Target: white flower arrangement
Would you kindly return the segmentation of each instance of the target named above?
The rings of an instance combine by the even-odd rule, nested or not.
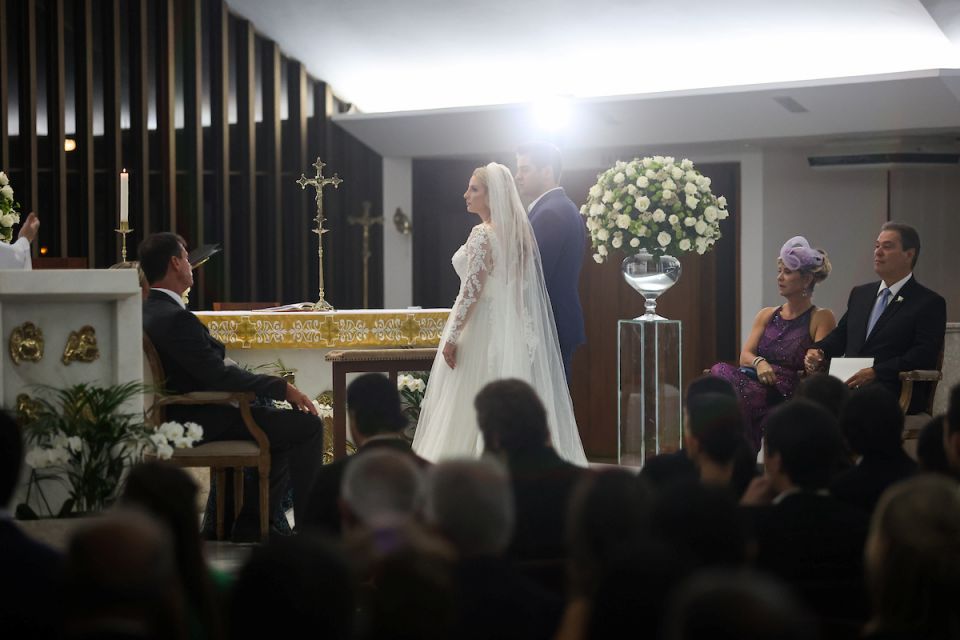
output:
[[[410,419],[411,424],[414,429],[420,416],[422,402],[425,395],[429,374],[425,372],[411,374],[399,374],[397,378],[397,387],[400,395],[403,413]]]
[[[612,250],[625,250],[628,245],[634,253],[644,249],[654,254],[673,254],[692,251],[702,255],[721,237],[718,223],[728,217],[726,198],[715,197],[711,190],[711,180],[696,170],[693,161],[684,159],[677,163],[674,157],[655,156],[624,162],[618,160],[613,167],[598,175],[597,183],[589,190],[587,201],[581,208],[594,252],[593,257],[597,263],[603,263]]]
[[[14,199],[14,192],[9,183],[9,179],[5,173],[0,170],[0,242],[7,243],[12,242],[13,236],[13,227],[20,222],[20,216],[18,211],[19,205]]]
[[[322,419],[333,417],[333,409],[330,405],[322,403],[313,398],[312,402],[318,413],[318,416]],[[275,408],[286,409],[292,410],[293,408],[289,402],[285,400],[280,401],[274,400],[273,404]]]

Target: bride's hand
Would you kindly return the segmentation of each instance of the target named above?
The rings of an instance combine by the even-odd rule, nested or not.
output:
[[[456,357],[457,345],[448,341],[444,346],[442,352],[445,361],[450,368],[454,370],[456,363]]]

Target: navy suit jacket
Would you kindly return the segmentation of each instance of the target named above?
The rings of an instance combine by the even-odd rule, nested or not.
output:
[[[943,348],[946,323],[946,305],[943,297],[918,283],[915,277],[911,277],[887,306],[870,335],[866,337],[866,328],[875,303],[880,285],[879,281],[855,287],[850,293],[847,310],[834,330],[815,345],[828,357],[873,357],[877,381],[899,397],[900,390],[899,372],[917,369],[936,369],[939,355]],[[926,408],[929,391],[926,385],[916,385],[908,413],[920,412]]]
[[[584,320],[578,290],[580,272],[586,244],[586,226],[576,206],[561,188],[544,194],[530,212],[529,217],[539,248],[547,291],[551,302],[561,351],[567,363],[576,348],[585,342]]]

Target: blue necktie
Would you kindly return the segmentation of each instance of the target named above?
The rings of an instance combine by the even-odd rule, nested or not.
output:
[[[867,328],[866,337],[869,337],[876,323],[885,309],[889,300],[891,293],[890,288],[884,288],[878,297],[869,319]]]

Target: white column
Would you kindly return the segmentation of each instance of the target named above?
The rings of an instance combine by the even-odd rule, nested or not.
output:
[[[412,235],[398,232],[393,221],[394,214],[399,207],[413,222],[412,203],[412,162],[410,158],[399,158],[383,157],[383,212],[384,220],[383,231],[384,263],[384,307],[388,309],[405,308],[413,304],[412,285]]]
[[[752,327],[753,320],[762,306],[765,281],[770,275],[770,254],[764,243],[764,168],[762,151],[745,152],[740,158],[741,186],[740,211],[736,212],[740,217],[740,341],[738,349],[745,343]]]

